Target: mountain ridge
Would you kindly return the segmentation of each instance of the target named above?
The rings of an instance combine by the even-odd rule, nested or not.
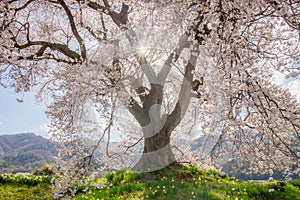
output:
[[[19,134],[0,135],[0,173],[8,173],[27,172],[31,172],[41,167],[47,163],[54,161],[54,157],[57,153],[54,145],[47,139],[41,136],[34,133],[17,133]]]

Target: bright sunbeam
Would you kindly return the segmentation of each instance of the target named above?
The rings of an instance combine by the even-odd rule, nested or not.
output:
[[[149,47],[148,47],[143,43],[139,43],[138,48],[137,46],[137,51],[139,55],[146,55],[149,51]]]

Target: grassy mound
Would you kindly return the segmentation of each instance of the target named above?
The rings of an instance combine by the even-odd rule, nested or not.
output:
[[[92,189],[88,194],[78,194],[75,199],[146,199],[199,199],[203,200],[244,199],[244,200],[251,199],[279,199],[277,200],[290,199],[300,199],[300,192],[299,181],[288,182],[280,182],[276,181],[264,183],[244,183],[217,171],[213,170],[201,170],[193,165],[188,166],[174,165],[159,171],[143,174],[135,173],[129,170],[123,170],[113,173],[107,174],[103,180],[94,180],[97,182],[106,181],[105,187],[101,189]]]
[[[89,192],[79,192],[74,199],[79,200],[88,199],[95,200],[110,199],[108,200],[129,199],[156,199],[160,200],[165,199],[179,199],[186,200],[190,199],[213,200],[225,199],[230,200],[248,200],[252,199],[259,200],[300,200],[300,180],[293,180],[289,182],[279,182],[275,180],[271,182],[261,183],[257,183],[241,182],[218,171],[214,170],[202,170],[193,165],[185,166],[177,164],[165,169],[149,173],[141,174],[124,169],[113,173],[109,173],[102,179],[97,178],[89,182]],[[1,199],[11,200],[38,199],[52,199],[53,192],[51,189],[51,176],[17,175],[2,174],[0,177],[0,195]],[[101,189],[98,189],[98,185],[102,185]],[[83,187],[80,191],[86,191]]]

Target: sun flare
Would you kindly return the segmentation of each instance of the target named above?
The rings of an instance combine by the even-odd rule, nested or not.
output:
[[[144,44],[145,43],[140,43],[137,48],[137,51],[139,55],[147,55],[145,54],[149,53],[149,49],[151,49]]]

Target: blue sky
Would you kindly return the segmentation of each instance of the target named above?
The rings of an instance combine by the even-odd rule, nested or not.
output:
[[[3,89],[5,88],[0,87],[0,135],[7,134],[14,134],[19,133],[32,132],[47,137],[47,132],[46,128],[49,121],[44,113],[45,108],[43,105],[39,105],[35,103],[34,93],[27,93],[23,95],[15,94],[14,90]],[[24,102],[20,103],[15,99],[20,98],[24,100]]]

